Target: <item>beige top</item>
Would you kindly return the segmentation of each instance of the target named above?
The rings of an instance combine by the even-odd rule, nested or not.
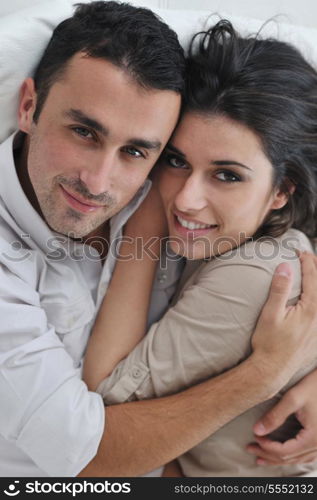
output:
[[[295,230],[290,230],[279,238],[263,238],[255,242],[250,242],[221,257],[198,263],[198,267],[181,288],[176,304],[170,308],[163,318],[153,325],[143,340],[116,368],[111,375],[99,385],[98,390],[102,395],[106,404],[157,397],[177,392],[204,379],[221,373],[245,359],[250,353],[250,339],[255,327],[258,316],[267,298],[274,270],[281,261],[289,261],[294,269],[294,283],[289,303],[295,303],[300,293],[301,272],[299,262],[293,248],[312,250],[310,244],[305,235]],[[315,469],[317,465],[257,466],[254,457],[245,451],[245,446],[253,440],[252,426],[262,414],[277,401],[279,396],[255,407],[236,418],[178,459],[186,476],[297,476]],[[284,439],[291,436],[297,424],[294,418],[275,437]],[[314,367],[308,366],[295,375],[284,391]]]

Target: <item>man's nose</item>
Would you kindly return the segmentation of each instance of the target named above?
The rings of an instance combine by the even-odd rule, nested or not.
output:
[[[187,179],[178,193],[175,199],[175,208],[179,210],[179,211],[191,213],[197,212],[205,208],[207,203],[206,198],[206,191],[205,182],[200,177],[191,175]]]
[[[86,186],[89,191],[92,195],[97,195],[111,190],[113,187],[116,164],[117,163],[115,151],[109,151],[104,153],[94,160],[93,164],[88,165],[83,168],[80,173],[80,178]]]

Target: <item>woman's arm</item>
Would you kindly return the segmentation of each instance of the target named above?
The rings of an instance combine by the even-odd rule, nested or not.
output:
[[[194,278],[193,282],[187,286],[176,305],[170,309],[159,322],[152,326],[148,334],[136,347],[115,369],[109,377],[100,384],[98,390],[104,397],[107,405],[135,399],[144,399],[171,394],[231,368],[248,356],[251,351],[251,336],[255,328],[258,316],[266,300],[271,280],[271,270],[276,264],[256,261],[256,265],[252,265],[247,261],[239,258],[235,262],[233,258],[229,261],[202,264],[203,268]],[[255,346],[260,340],[258,335],[252,339]],[[285,345],[285,363],[288,355]],[[138,377],[131,376],[137,370]]]
[[[108,289],[98,314],[87,348],[84,364],[83,378],[90,390],[95,390],[100,381],[110,373],[119,361],[125,357],[142,338],[146,330],[147,316],[153,281],[157,264],[160,254],[161,237],[165,236],[166,224],[159,193],[153,186],[147,197],[127,223],[123,241],[120,248],[120,254]],[[153,240],[149,251],[144,251],[149,247],[148,243]]]

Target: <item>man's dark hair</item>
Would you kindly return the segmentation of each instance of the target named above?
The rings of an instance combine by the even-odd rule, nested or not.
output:
[[[191,41],[187,63],[187,89],[185,93],[184,111],[192,111],[204,115],[218,115],[227,117],[246,126],[260,138],[264,152],[274,167],[273,186],[281,189],[288,194],[288,203],[282,209],[272,210],[255,236],[267,235],[278,236],[282,234],[291,226],[302,230],[309,236],[316,236],[317,212],[317,72],[304,58],[298,50],[289,44],[273,39],[261,39],[257,37],[243,38],[236,33],[229,21],[222,20],[206,32],[198,33]],[[289,189],[292,182],[297,188],[292,196]]]
[[[37,105],[34,115],[35,122],[38,118],[51,86],[62,76],[71,57],[78,52],[82,52],[92,57],[105,59],[128,72],[141,86],[163,90],[170,90],[182,94],[184,83],[184,55],[175,32],[149,9],[136,7],[128,4],[112,1],[97,1],[86,4],[77,4],[74,15],[60,23],[56,28],[36,70],[34,77],[37,94]]]

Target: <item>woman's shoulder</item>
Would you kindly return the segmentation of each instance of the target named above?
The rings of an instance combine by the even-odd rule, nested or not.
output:
[[[296,250],[305,251],[313,251],[311,243],[305,234],[298,230],[294,229],[290,229],[279,237],[264,236],[255,240],[251,239],[240,246],[229,251],[222,255],[216,257],[209,261],[211,267],[215,268],[225,265],[257,265],[267,267],[275,266],[280,262],[298,260]]]
[[[239,283],[240,288],[245,283],[246,287],[250,281],[258,280],[258,285],[268,283],[268,277],[270,282],[272,276],[277,265],[283,262],[288,262],[293,269],[294,278],[293,293],[297,295],[300,290],[301,276],[300,265],[296,250],[305,251],[312,251],[312,246],[306,235],[295,229],[290,229],[282,235],[278,237],[263,237],[256,240],[250,240],[239,247],[233,250],[206,262],[200,266],[195,278],[196,284],[207,279],[213,280],[217,279],[221,284],[225,281],[233,283]]]

